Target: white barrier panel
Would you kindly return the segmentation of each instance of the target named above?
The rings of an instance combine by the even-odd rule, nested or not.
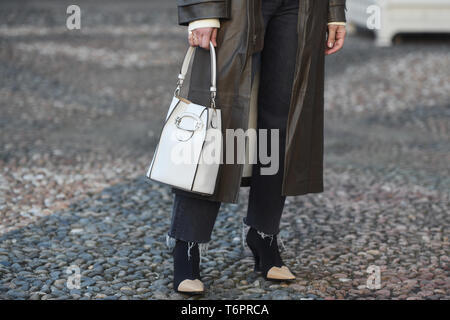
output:
[[[392,44],[392,38],[399,33],[450,33],[450,0],[347,0],[347,21],[360,27],[374,30],[377,40],[377,45],[382,46],[388,46]]]

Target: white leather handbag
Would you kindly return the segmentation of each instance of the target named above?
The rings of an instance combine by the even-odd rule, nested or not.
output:
[[[154,155],[146,176],[152,180],[166,184],[176,188],[205,195],[210,195],[214,194],[219,168],[222,158],[223,139],[221,128],[221,114],[220,109],[216,108],[215,100],[216,96],[216,58],[214,46],[210,41],[211,69],[211,85],[210,89],[211,101],[210,107],[199,105],[179,96],[195,47],[189,47],[183,62],[176,87]]]

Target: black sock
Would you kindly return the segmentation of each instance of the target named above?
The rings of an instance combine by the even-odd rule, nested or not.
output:
[[[193,242],[186,242],[181,240],[177,240],[173,251],[174,267],[174,279],[173,283],[176,290],[179,284],[184,280],[188,279],[192,280],[196,279],[200,279],[200,270],[199,263],[200,265],[199,249],[198,244]]]
[[[265,274],[273,267],[280,267],[284,265],[284,264],[281,258],[277,241],[277,235],[265,236],[264,238],[260,235],[256,229],[250,228],[247,234],[246,240],[248,245],[254,254],[257,265],[256,266],[256,271],[261,271]]]

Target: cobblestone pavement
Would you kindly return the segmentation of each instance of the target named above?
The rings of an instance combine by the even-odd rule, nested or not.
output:
[[[66,31],[65,24],[67,3],[50,1],[29,2],[5,0],[0,5],[0,261],[0,298],[53,299],[168,299],[188,298],[171,291],[172,260],[164,242],[170,219],[171,195],[169,189],[149,182],[144,178],[186,45],[185,28],[177,26],[175,5],[170,1],[105,1],[95,4],[90,1],[76,1],[82,7],[82,31]],[[409,41],[390,48],[376,48],[368,35],[349,36],[344,52],[327,59],[326,98],[325,193],[289,198],[283,215],[281,236],[286,247],[282,254],[285,261],[297,275],[296,282],[275,284],[266,281],[252,272],[252,257],[240,246],[241,218],[244,214],[248,189],[243,189],[240,205],[224,205],[217,222],[208,254],[202,262],[202,274],[208,291],[202,298],[271,299],[450,299],[449,258],[449,214],[450,44],[445,41]],[[81,273],[81,289],[68,289],[66,268],[77,265]],[[379,266],[381,289],[370,289],[366,287],[369,266]]]

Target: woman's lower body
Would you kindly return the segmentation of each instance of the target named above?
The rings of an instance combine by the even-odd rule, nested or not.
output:
[[[275,174],[269,175],[261,174],[261,168],[265,166],[259,160],[253,165],[247,214],[243,222],[252,230],[263,239],[270,238],[270,244],[278,233],[286,196],[282,196],[282,187],[284,167],[286,128],[291,96],[291,92],[296,64],[298,8],[298,0],[273,0],[271,1],[262,1],[262,14],[265,28],[264,45],[263,51],[255,54],[252,58],[252,80],[258,70],[260,71],[260,81],[258,94],[257,129],[267,129],[268,138],[271,136],[271,130],[277,130],[279,135],[278,170]],[[182,262],[184,249],[188,251],[188,261],[191,256],[191,249],[202,251],[202,246],[210,241],[213,228],[221,203],[192,197],[182,194],[176,194],[174,200],[171,225],[168,235],[168,240],[173,239],[180,244],[176,250],[177,259]],[[197,266],[191,267],[178,268],[179,279],[183,279],[194,268],[195,273],[199,276]],[[251,249],[256,251],[258,246],[265,246],[262,242],[258,244],[255,238]],[[276,259],[265,259],[280,262],[280,257]],[[272,250],[276,256],[278,248]],[[177,274],[177,264],[175,263],[175,274]],[[271,150],[269,138],[268,150]],[[192,250],[193,255],[197,255],[196,251]]]

